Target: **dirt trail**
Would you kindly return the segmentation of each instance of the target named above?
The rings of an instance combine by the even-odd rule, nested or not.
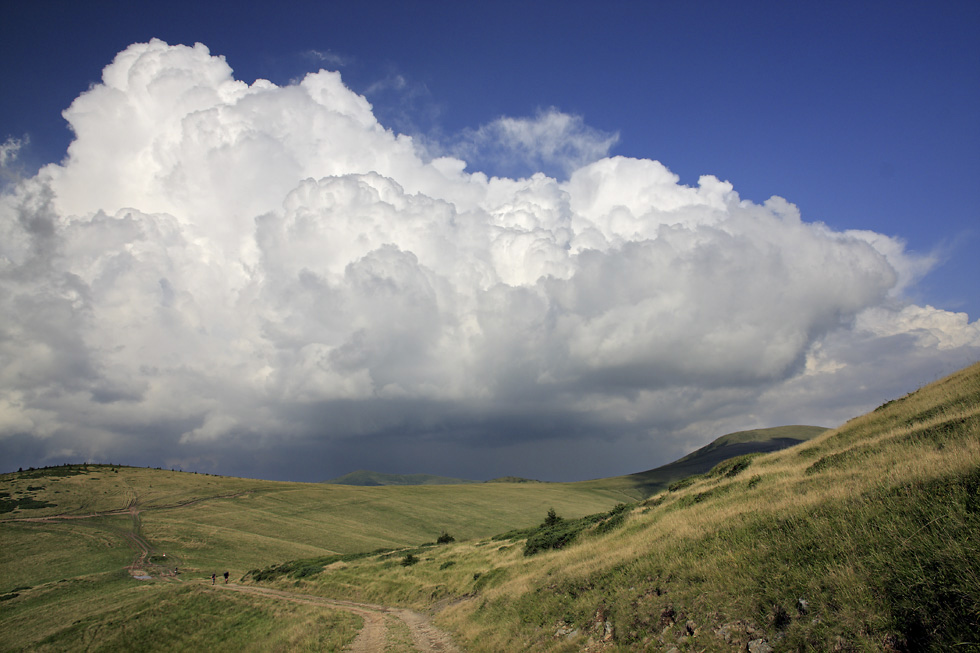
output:
[[[131,491],[126,507],[87,514],[62,514],[37,517],[18,518],[8,521],[29,522],[46,522],[51,523],[75,521],[84,523],[89,520],[95,520],[101,517],[129,515],[133,525],[128,529],[102,524],[97,527],[121,537],[127,546],[131,548],[135,555],[133,561],[125,567],[133,577],[141,579],[149,578],[153,573],[162,578],[175,576],[177,568],[182,561],[177,555],[169,558],[167,567],[151,560],[157,549],[141,534],[142,526],[141,512],[147,510],[156,510],[177,508],[213,499],[230,498],[241,496],[250,492],[227,495],[217,495],[199,498],[175,504],[143,507],[139,496],[135,491]],[[176,570],[171,572],[169,566],[172,563]]]
[[[455,646],[449,636],[435,627],[426,615],[412,610],[338,600],[265,588],[233,585],[214,585],[217,589],[234,591],[312,605],[321,605],[350,612],[362,617],[364,624],[362,629],[347,651],[351,653],[382,653],[385,649],[387,638],[387,620],[393,617],[398,618],[409,628],[415,649],[419,653],[460,653],[460,649]]]

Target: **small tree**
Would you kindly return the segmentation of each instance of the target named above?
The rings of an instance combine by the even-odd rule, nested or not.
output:
[[[562,518],[556,514],[555,510],[552,508],[548,511],[546,519],[542,525],[546,527],[551,527],[559,524],[562,520]]]
[[[443,532],[437,540],[437,544],[447,544],[455,541],[455,538],[446,532]]]

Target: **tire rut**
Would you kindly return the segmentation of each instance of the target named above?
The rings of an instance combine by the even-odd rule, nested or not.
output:
[[[230,584],[213,586],[223,591],[234,591],[312,605],[321,605],[332,608],[345,610],[361,617],[364,623],[362,629],[346,651],[350,653],[382,653],[385,649],[387,638],[386,618],[396,617],[407,626],[411,634],[413,644],[417,653],[462,653],[447,634],[434,626],[426,615],[412,610],[326,598],[271,589]]]

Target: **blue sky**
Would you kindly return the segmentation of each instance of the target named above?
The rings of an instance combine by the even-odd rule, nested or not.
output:
[[[303,467],[304,480],[338,475],[358,466],[456,476],[519,474],[561,480],[630,472],[637,456],[646,456],[645,469],[678,457],[727,430],[805,421],[831,425],[978,358],[980,204],[980,6],[975,2],[22,3],[4,8],[0,44],[4,93],[0,96],[0,141],[5,141],[4,188],[14,198],[17,179],[32,179],[43,165],[64,161],[73,134],[61,112],[102,81],[102,70],[130,45],[159,39],[172,46],[202,43],[246,85],[265,78],[284,90],[321,68],[339,72],[350,93],[366,97],[372,119],[392,133],[410,136],[420,166],[442,155],[465,161],[465,172],[523,180],[539,170],[555,183],[495,205],[466,206],[460,190],[433,186],[404,166],[384,168],[396,156],[371,139],[343,153],[349,168],[323,160],[295,169],[314,178],[373,172],[395,181],[408,193],[448,202],[458,218],[479,210],[495,215],[531,196],[543,208],[558,191],[573,197],[570,211],[602,232],[611,258],[602,264],[568,244],[545,214],[536,214],[534,226],[545,229],[578,258],[527,278],[514,274],[498,245],[479,252],[493,258],[496,277],[514,296],[489,295],[468,286],[458,294],[532,319],[535,309],[518,296],[534,287],[550,316],[581,310],[585,291],[572,280],[608,273],[611,280],[638,274],[631,266],[632,245],[617,244],[616,211],[583,205],[593,181],[615,200],[657,173],[644,165],[593,167],[576,182],[573,173],[596,160],[658,161],[678,177],[671,194],[698,187],[703,174],[728,182],[741,200],[761,206],[773,195],[795,204],[810,231],[829,241],[870,241],[896,279],[860,276],[877,262],[823,250],[815,260],[836,261],[859,276],[832,281],[864,290],[822,306],[826,294],[817,281],[779,287],[778,278],[745,277],[758,288],[761,315],[776,292],[804,299],[810,291],[819,310],[787,338],[785,360],[770,351],[774,367],[749,368],[737,361],[686,367],[658,354],[663,343],[638,344],[635,366],[610,332],[548,331],[564,348],[555,358],[542,355],[536,380],[521,382],[518,367],[487,366],[490,347],[462,351],[485,362],[466,369],[490,380],[484,388],[436,372],[438,356],[413,361],[431,375],[405,375],[397,348],[420,346],[404,333],[303,334],[306,356],[314,344],[338,359],[374,336],[388,354],[365,367],[377,405],[333,388],[311,399],[292,396],[284,379],[308,363],[283,363],[284,340],[251,354],[280,383],[260,396],[271,414],[296,401],[296,411],[279,417],[289,434],[258,435],[257,427],[234,422],[231,406],[248,401],[243,393],[167,420],[148,417],[160,408],[146,396],[101,402],[122,384],[154,386],[137,362],[102,358],[94,324],[66,321],[64,338],[86,349],[73,401],[52,399],[51,380],[21,384],[25,374],[0,376],[0,432],[7,409],[9,457],[31,463],[114,453],[148,464],[164,453],[119,434],[141,430],[174,440],[171,462],[204,471],[287,477],[294,458],[271,464],[264,438],[293,438],[290,448],[308,459],[315,450],[331,467]],[[74,128],[85,135],[64,172],[49,173],[64,224],[117,210],[168,211],[183,228],[196,223],[200,203],[180,208],[134,190],[148,186],[110,136],[112,122],[98,123],[90,110],[106,100],[90,93]],[[259,211],[283,211],[283,197],[305,178],[285,179],[267,197],[242,197],[286,168],[254,166],[226,202],[232,222],[202,238],[222,239],[258,223]],[[401,237],[392,223],[377,227],[400,252],[438,277],[441,264]],[[732,243],[715,243],[732,276],[759,263]],[[558,441],[568,442],[571,460],[508,467],[509,461],[532,459]],[[792,236],[773,236],[758,252],[777,252],[788,261],[805,259]],[[159,273],[160,287],[205,304],[188,277]],[[373,260],[377,270],[396,265],[389,250],[343,252],[348,265]],[[489,344],[492,328],[483,313],[454,313],[452,336],[469,319]],[[72,436],[66,427],[79,410],[124,411],[129,417],[106,413]],[[115,314],[94,299],[88,310],[99,319],[134,325],[136,312]],[[40,298],[58,284],[51,280],[9,291],[9,297]],[[540,411],[520,406],[506,390],[510,382],[541,401]],[[230,255],[231,245],[220,245],[230,259],[256,263],[247,257],[266,242],[257,238]],[[685,396],[687,413],[657,420],[657,407]],[[686,293],[702,292],[712,264],[689,273]],[[210,335],[247,317],[197,318]],[[324,437],[311,414],[351,420]],[[596,404],[594,424],[570,418],[566,407]],[[339,262],[329,269],[307,268],[339,293]],[[694,216],[663,221],[716,234]],[[29,319],[8,317],[10,333],[30,331]],[[713,310],[692,299],[690,311],[675,314],[710,316]],[[650,206],[623,201],[637,220]],[[79,258],[64,273],[87,279]],[[637,289],[628,301],[637,307],[652,298]],[[749,241],[756,228],[724,227]],[[233,441],[245,454],[230,456],[219,444]],[[675,244],[651,231],[640,241]],[[558,290],[547,284],[548,274],[571,285]],[[268,330],[224,341],[270,338]],[[133,178],[111,177],[112,161]],[[203,385],[215,396],[220,374]],[[618,264],[633,271],[624,277],[611,272]],[[475,455],[481,441],[496,453]],[[372,455],[382,440],[390,456]],[[27,334],[17,351],[33,351]],[[733,345],[752,352],[752,339]]]

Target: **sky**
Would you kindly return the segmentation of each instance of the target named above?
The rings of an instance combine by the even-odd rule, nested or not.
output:
[[[0,32],[0,456],[4,470],[69,462],[109,462],[280,480],[319,481],[359,469],[485,479],[508,475],[569,482],[643,471],[674,460],[728,432],[790,424],[835,426],[980,359],[980,202],[980,5],[974,2],[570,2],[323,2],[20,3],[3,8]]]

